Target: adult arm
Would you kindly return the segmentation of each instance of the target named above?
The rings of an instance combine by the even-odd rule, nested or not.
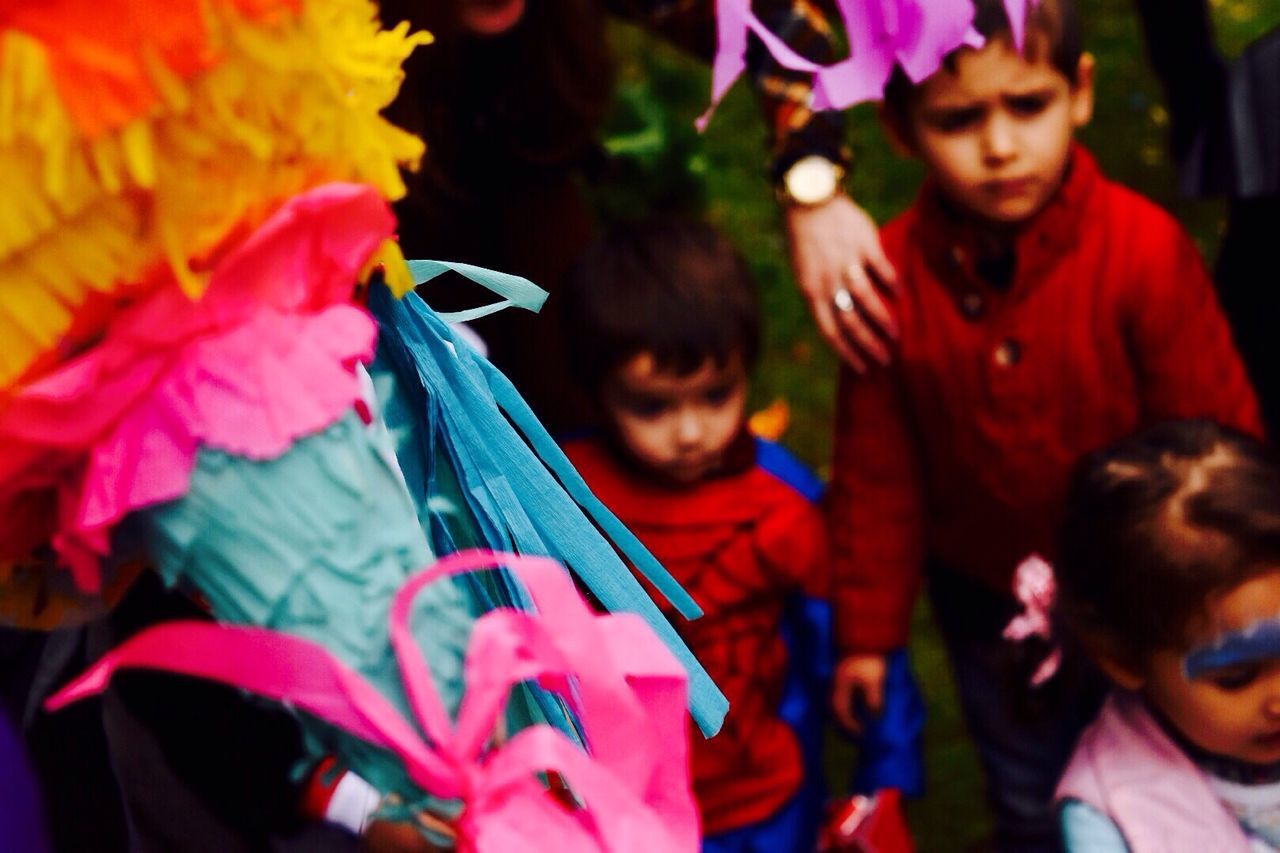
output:
[[[906,644],[911,610],[919,589],[923,550],[923,506],[917,443],[907,420],[899,380],[892,369],[879,368],[860,376],[843,369],[837,400],[836,444],[828,507],[833,567],[833,600],[838,658],[833,687],[833,710],[846,727],[857,731],[856,712],[859,701],[872,713],[880,710],[887,654]]]
[[[1231,166],[1227,104],[1227,67],[1216,46],[1207,0],[1135,0],[1151,64],[1164,89],[1170,120],[1170,139],[1173,156],[1180,169],[1184,191],[1197,194],[1220,191],[1231,184]]]
[[[824,203],[803,207],[784,202],[782,212],[794,274],[799,289],[823,337],[849,366],[861,373],[872,360],[887,363],[891,355],[886,340],[896,335],[895,317],[885,297],[896,284],[896,272],[883,251],[875,221],[840,188]],[[808,75],[783,68],[753,35],[747,51],[747,72],[762,108],[769,135],[770,176],[776,188],[795,162],[816,155],[846,170],[850,156],[843,143],[844,125],[842,112],[814,112],[810,107],[812,85]],[[828,0],[757,0],[752,7],[763,24],[805,58],[828,65],[840,57],[833,23],[834,12]],[[640,21],[673,42],[709,60],[715,51],[714,8],[713,0],[605,0],[614,12]],[[849,292],[848,310],[838,310],[834,301],[838,291]]]

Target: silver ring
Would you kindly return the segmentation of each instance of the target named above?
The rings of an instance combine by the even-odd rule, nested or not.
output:
[[[844,313],[852,313],[855,309],[855,303],[852,295],[847,289],[841,288],[835,291],[832,298],[833,304],[837,311]]]

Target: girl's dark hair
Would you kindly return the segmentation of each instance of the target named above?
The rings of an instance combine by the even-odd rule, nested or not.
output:
[[[1029,58],[1037,58],[1038,52],[1047,50],[1050,64],[1074,84],[1083,50],[1083,38],[1079,17],[1074,0],[1041,0],[1037,5],[1028,7],[1025,32],[1024,49]],[[1010,25],[1003,0],[974,0],[975,12],[973,28],[988,40],[1011,37]],[[918,87],[899,66],[894,71],[885,89],[884,104],[894,121],[905,122]],[[955,59],[961,48],[945,57],[943,68],[954,73]]]
[[[1157,425],[1081,460],[1070,485],[1056,568],[1059,618],[1078,636],[1099,638],[1128,664],[1138,665],[1155,649],[1182,647],[1195,621],[1204,615],[1207,598],[1280,566],[1280,459],[1254,439],[1207,421],[1187,421]]]
[[[696,371],[709,359],[722,367],[736,352],[749,370],[758,354],[760,322],[754,283],[743,258],[728,240],[706,223],[673,217],[619,225],[584,253],[570,274],[560,295],[565,337],[573,371],[585,390],[594,395],[612,371],[642,351],[652,353],[660,369],[682,375]]]

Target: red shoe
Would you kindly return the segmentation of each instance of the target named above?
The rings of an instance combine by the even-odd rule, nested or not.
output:
[[[870,796],[859,795],[838,802],[830,808],[827,820],[820,833],[818,847],[819,853],[912,853],[914,848],[901,806],[901,795],[897,789],[883,789]]]

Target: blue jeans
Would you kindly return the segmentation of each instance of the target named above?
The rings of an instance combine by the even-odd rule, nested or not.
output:
[[[964,715],[986,777],[987,797],[994,816],[997,848],[1002,851],[1060,851],[1060,832],[1053,805],[1053,791],[1082,731],[1096,715],[1106,689],[1104,678],[1078,654],[1067,648],[1058,675],[1040,687],[1031,687],[1028,680],[1048,649],[1042,644],[1008,642],[1001,637],[1004,626],[1021,609],[1011,594],[1004,596],[976,581],[934,564],[929,570],[929,595],[948,655]]]

